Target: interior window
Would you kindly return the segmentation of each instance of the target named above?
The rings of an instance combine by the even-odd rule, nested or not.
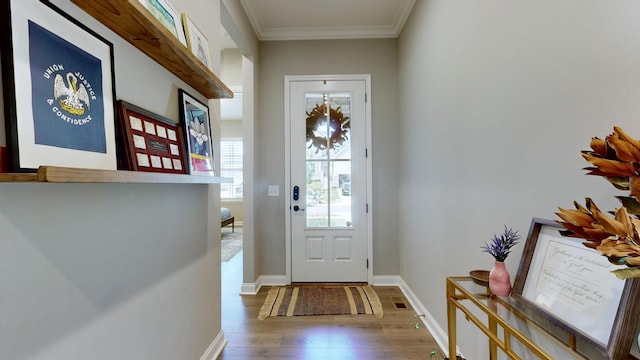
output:
[[[225,138],[220,141],[221,158],[220,159],[220,177],[234,178],[232,183],[221,183],[221,199],[243,199],[243,143],[242,139],[235,139]]]

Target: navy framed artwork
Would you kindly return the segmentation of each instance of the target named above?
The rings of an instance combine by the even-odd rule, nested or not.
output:
[[[184,130],[185,142],[189,156],[190,170],[190,174],[195,175],[205,175],[214,176],[215,172],[209,112],[208,106],[199,101],[181,89],[179,89],[180,107],[180,118]]]
[[[47,1],[27,0],[10,0],[3,3],[2,32],[9,35],[1,38],[3,95],[5,110],[5,127],[8,152],[9,171],[18,172],[34,171],[40,166],[56,166],[113,170],[117,168],[115,133],[115,83],[113,73],[113,49],[112,44]]]

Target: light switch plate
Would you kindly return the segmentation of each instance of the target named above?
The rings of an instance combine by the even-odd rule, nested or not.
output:
[[[273,197],[279,196],[279,186],[277,185],[269,185],[268,188],[268,196]]]

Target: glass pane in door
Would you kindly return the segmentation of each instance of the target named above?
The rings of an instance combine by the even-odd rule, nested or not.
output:
[[[351,133],[350,129],[351,93],[306,93],[306,152],[307,228],[343,228],[352,226],[351,205]]]

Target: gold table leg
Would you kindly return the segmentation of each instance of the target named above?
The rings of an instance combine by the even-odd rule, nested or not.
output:
[[[497,354],[497,345],[495,341],[491,338],[489,338],[489,347],[490,355],[489,359],[492,360],[496,360],[498,359]],[[497,336],[497,323],[493,317],[489,317],[489,329],[491,333]]]
[[[447,309],[448,329],[448,333],[449,359],[456,359],[456,307],[454,303],[455,290],[447,280]]]

